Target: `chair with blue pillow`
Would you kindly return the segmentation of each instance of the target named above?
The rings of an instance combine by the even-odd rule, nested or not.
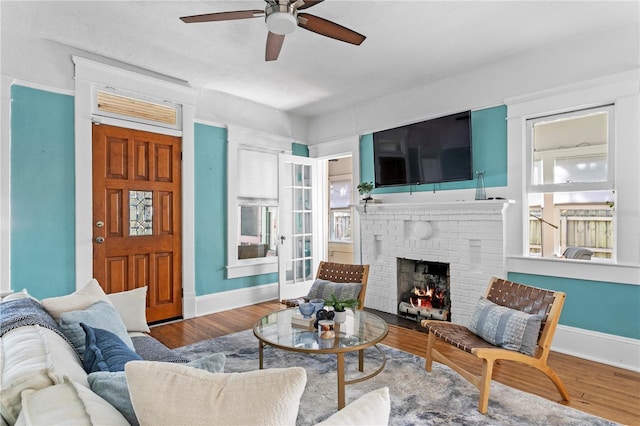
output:
[[[318,268],[316,279],[309,293],[302,298],[281,300],[281,302],[289,307],[294,307],[303,302],[307,302],[313,298],[328,298],[330,293],[337,293],[336,296],[339,297],[341,292],[343,297],[349,293],[349,297],[352,295],[359,300],[358,309],[364,309],[366,290],[369,272],[369,265],[351,264],[346,264],[333,262],[321,261]],[[354,286],[352,290],[350,286]]]
[[[427,328],[429,332],[426,354],[425,370],[431,372],[433,360],[447,365],[479,389],[479,398],[478,411],[483,414],[487,414],[490,387],[494,364],[498,360],[516,361],[534,367],[546,374],[554,384],[564,400],[569,401],[570,397],[568,391],[559,377],[547,364],[551,343],[554,336],[565,298],[565,293],[537,288],[493,277],[484,296],[475,307],[468,327],[444,321],[422,320],[421,325]],[[456,357],[460,354],[482,360],[482,369],[480,375],[471,372],[437,349],[436,341],[451,346]]]

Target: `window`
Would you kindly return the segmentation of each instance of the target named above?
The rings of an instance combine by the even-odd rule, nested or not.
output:
[[[246,259],[276,256],[277,252],[275,233],[277,214],[277,206],[253,205],[240,205],[238,215],[240,219],[240,226],[238,252],[238,259]]]
[[[158,126],[175,129],[179,129],[181,125],[180,119],[181,115],[181,106],[172,102],[143,99],[141,95],[126,93],[109,88],[96,88],[95,95],[95,104],[93,108],[93,114],[95,115],[133,121]]]
[[[531,119],[527,121],[528,155],[529,172],[527,181],[529,217],[529,255],[544,257],[560,256],[570,246],[577,246],[591,250],[596,258],[612,259],[614,255],[615,200],[613,150],[614,144],[613,105],[599,107]]]
[[[290,152],[291,139],[238,126],[228,125],[227,177],[227,268],[227,279],[275,273],[278,272],[278,251],[282,250],[279,238],[279,186],[278,182],[279,154]]]
[[[237,214],[239,219],[238,234],[238,259],[250,259],[277,256],[277,249],[275,235],[275,230],[277,223],[278,189],[278,161],[276,153],[258,151],[245,147],[239,147],[238,154],[237,181]]]
[[[352,198],[352,184],[351,179],[347,180],[338,176],[337,178],[330,178],[330,193],[329,202],[330,206],[329,217],[329,240],[332,242],[351,242],[351,219],[352,215],[350,206]]]

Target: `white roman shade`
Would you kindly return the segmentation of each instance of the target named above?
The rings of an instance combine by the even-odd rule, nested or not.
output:
[[[251,199],[278,199],[278,154],[241,148],[238,151],[238,166],[237,170],[238,182],[238,198]]]

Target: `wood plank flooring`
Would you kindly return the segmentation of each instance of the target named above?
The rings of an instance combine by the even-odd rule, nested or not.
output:
[[[549,358],[549,364],[563,380],[570,394],[572,399],[567,405],[576,409],[627,425],[640,425],[640,373],[630,371],[558,353],[552,352]],[[232,310],[155,326],[151,330],[151,334],[170,348],[174,348],[194,343],[201,340],[213,338],[251,328],[256,320],[265,314],[284,308],[276,300]],[[550,380],[543,374],[531,367],[511,362],[502,362],[494,367],[494,380],[504,384],[558,402],[562,400]],[[427,334],[417,330],[393,324],[389,321],[389,333],[383,344],[423,357],[426,346]],[[480,364],[466,357],[461,357],[455,354],[456,361],[466,366],[480,369]]]

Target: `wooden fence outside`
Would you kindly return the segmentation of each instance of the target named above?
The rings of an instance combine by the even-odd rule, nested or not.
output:
[[[560,238],[560,253],[564,252],[568,246],[576,246],[588,249],[594,253],[592,257],[605,258],[611,258],[613,253],[614,235],[613,210],[609,208],[603,209],[587,209],[573,208],[569,209],[556,206]],[[530,216],[529,225],[529,254],[534,255],[539,255],[541,251],[542,235],[542,222]],[[542,214],[541,209],[531,209],[531,213],[539,218]]]

